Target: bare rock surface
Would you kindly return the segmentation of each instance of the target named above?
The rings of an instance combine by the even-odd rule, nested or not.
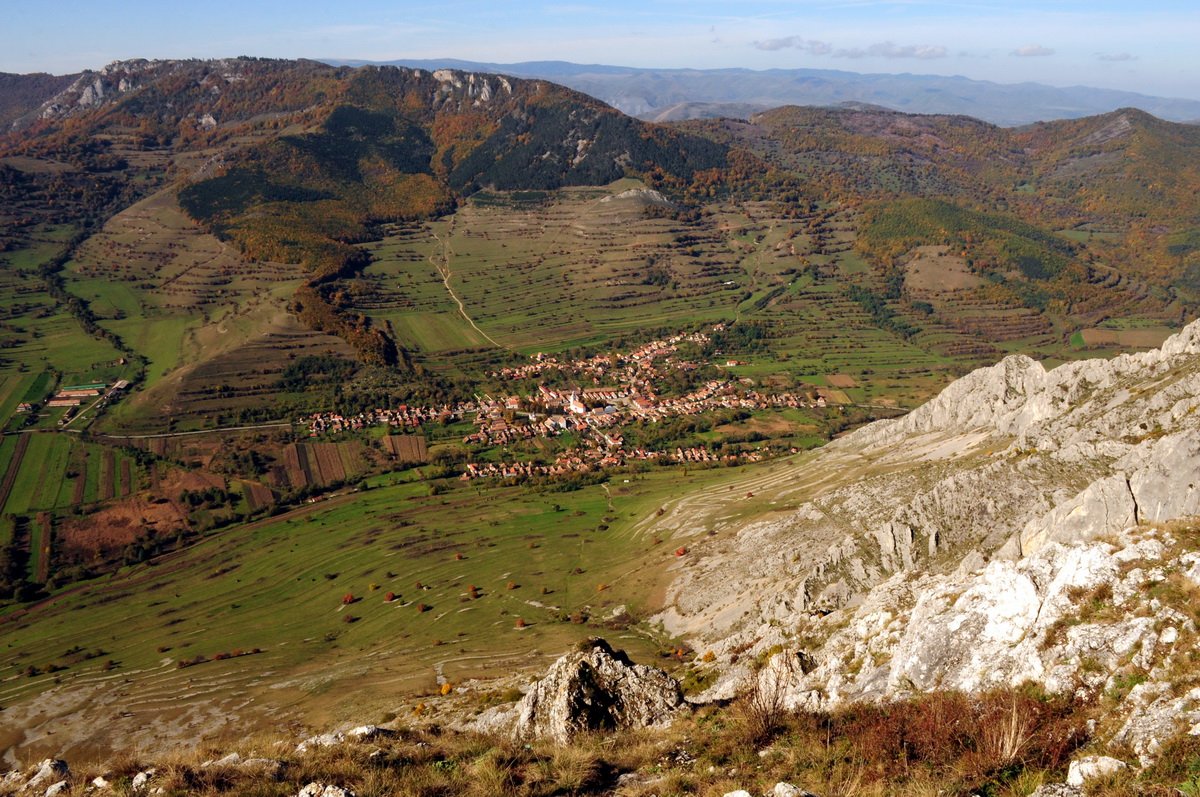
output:
[[[1129,692],[1119,709],[1126,722],[1110,741],[1134,752],[1144,764],[1154,759],[1167,737],[1200,723],[1200,690],[1171,687],[1199,643],[1189,607],[1155,596],[1189,592],[1174,580],[1200,581],[1200,553],[1189,525],[1200,512],[1200,321],[1169,339],[1160,350],[1064,364],[1051,370],[1022,355],[973,372],[903,418],[871,424],[789,464],[791,512],[745,523],[727,535],[691,540],[690,555],[668,592],[669,606],[655,618],[669,631],[689,637],[697,650],[712,651],[722,675],[699,700],[728,698],[757,680],[758,688],[777,690],[789,706],[815,709],[942,689],[973,691],[1036,682],[1052,692],[1101,692],[1132,672],[1145,680]],[[778,651],[758,674],[742,662]]]
[[[899,573],[949,573],[968,556],[1013,559],[1034,554],[1039,547],[1112,534],[1134,525],[1200,513],[1200,406],[1200,325],[1193,323],[1156,350],[1116,358],[1068,363],[1049,371],[1028,357],[1014,356],[955,381],[934,399],[900,419],[874,423],[790,463],[792,487],[779,496],[798,500],[792,513],[747,523],[731,537],[695,541],[692,558],[668,590],[668,606],[655,618],[667,631],[692,638],[730,664],[733,650],[758,652],[784,642],[776,629],[795,626],[798,618],[842,608]]]
[[[581,733],[599,730],[667,725],[684,703],[678,683],[666,673],[650,666],[632,663],[623,652],[613,650],[603,639],[590,639],[555,662],[544,677],[531,688],[517,705],[515,732],[519,737],[546,737],[565,744]]]
[[[60,781],[65,780],[70,777],[70,771],[67,762],[59,759],[45,759],[37,765],[36,771],[32,775],[24,784],[23,791],[30,792],[41,791]]]
[[[297,797],[356,797],[353,791],[334,785],[317,782],[313,782],[308,784],[298,792]]]
[[[1083,792],[1081,788],[1064,783],[1054,783],[1041,785],[1032,793],[1031,797],[1082,797]]]
[[[1088,756],[1075,760],[1070,763],[1066,784],[1072,786],[1083,787],[1088,781],[1107,776],[1126,768],[1128,764],[1118,759],[1106,756]]]

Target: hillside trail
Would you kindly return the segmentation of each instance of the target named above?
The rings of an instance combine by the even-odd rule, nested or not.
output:
[[[503,349],[510,348],[501,344],[481,329],[466,311],[463,303],[452,287],[450,281],[452,274],[450,266],[451,260],[450,241],[456,220],[452,214],[449,219],[447,232],[444,240],[431,230],[431,234],[440,245],[441,249],[440,257],[433,253],[429,256],[428,260],[438,271],[441,276],[445,289],[456,304],[459,313],[478,334],[498,348]]]
[[[772,219],[769,224],[767,232],[761,236],[761,239],[756,241],[753,253],[741,262],[749,262],[753,257],[754,263],[753,270],[749,272],[750,282],[747,286],[752,295],[758,286],[758,275],[763,266],[763,246],[775,229],[776,221]],[[743,302],[738,301],[734,308],[735,313],[733,323],[741,322]],[[748,227],[752,226],[757,220],[751,213],[746,213],[749,220]]]
[[[133,434],[117,434],[101,433],[99,436],[107,440],[124,441],[162,439],[203,435],[242,431],[249,431],[278,428],[289,428],[293,426],[293,421],[272,421],[255,424],[172,432]],[[79,430],[70,429],[65,431],[75,432]]]
[[[619,534],[628,538],[656,536],[671,540],[680,540],[717,531],[740,528],[758,519],[770,516],[778,511],[815,498],[844,484],[851,478],[862,474],[869,465],[856,453],[817,449],[823,458],[821,467],[812,467],[816,453],[812,451],[782,458],[753,469],[728,482],[705,489],[685,490],[677,497],[664,503],[659,510],[654,510]]]

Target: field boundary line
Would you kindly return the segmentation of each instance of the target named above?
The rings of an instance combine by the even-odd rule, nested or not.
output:
[[[13,455],[0,487],[0,511],[6,505],[20,469],[25,452],[31,438],[29,434],[21,434],[15,446]]]
[[[430,232],[441,246],[442,251],[440,264],[434,260],[435,256],[431,254],[429,259],[442,277],[444,286],[451,297],[457,305],[459,313],[468,323],[474,329],[485,339],[500,349],[508,349],[482,330],[466,312],[464,304],[450,285],[450,276],[451,278],[449,244],[450,232],[453,228],[454,222],[453,217],[450,222],[446,240],[442,239],[436,232]]]
[[[159,433],[133,434],[120,434],[98,433],[94,436],[100,441],[109,440],[118,441],[168,438],[251,430],[290,427],[294,424],[289,421],[281,421],[260,424],[229,427],[218,427],[209,429]]]

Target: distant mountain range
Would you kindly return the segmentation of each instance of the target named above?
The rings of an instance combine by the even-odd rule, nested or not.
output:
[[[836,70],[796,69],[755,70],[743,69],[650,69],[605,65],[584,65],[558,61],[534,61],[509,64],[474,62],[455,59],[400,59],[383,63],[430,69],[448,68],[550,80],[591,95],[628,114],[655,121],[724,116],[744,118],[757,111],[784,105],[836,106],[844,103],[869,104],[910,113],[962,114],[1006,126],[1103,114],[1119,108],[1138,108],[1166,120],[1189,122],[1200,120],[1200,101],[1156,97],[1130,92],[1081,86],[1061,88],[1035,83],[1004,84],[952,76],[904,74],[863,74]],[[332,59],[326,62],[341,65],[361,65],[374,62]]]

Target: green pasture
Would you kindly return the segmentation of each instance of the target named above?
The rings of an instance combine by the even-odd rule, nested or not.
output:
[[[407,313],[381,312],[377,317],[390,321],[398,342],[406,347],[425,352],[435,352],[492,346],[456,312],[419,312]]]
[[[71,280],[72,293],[86,300],[93,311],[102,318],[143,316],[144,312],[143,300],[138,291],[129,283],[110,278],[93,277],[85,278],[74,276]],[[68,269],[75,264],[68,264]]]
[[[1123,237],[1121,233],[1113,231],[1094,230],[1083,228],[1074,228],[1072,229],[1063,229],[1054,231],[1056,234],[1073,241],[1087,243],[1093,241],[1119,241]]]
[[[154,680],[153,689],[178,688],[186,678],[233,671],[287,673],[318,668],[332,672],[367,657],[386,662],[379,676],[432,684],[432,665],[440,661],[446,678],[455,681],[484,669],[493,657],[558,651],[596,629],[561,619],[577,610],[597,621],[614,605],[623,604],[638,616],[651,604],[653,588],[676,562],[671,545],[635,530],[633,525],[685,491],[708,489],[746,473],[742,467],[697,471],[659,468],[572,491],[539,493],[526,489],[454,484],[446,493],[430,496],[429,483],[404,481],[401,473],[373,479],[371,489],[218,534],[185,551],[65,590],[8,627],[0,654],[0,704],[49,687],[49,678],[10,678],[34,662],[54,662],[68,647],[102,648],[130,678]],[[163,670],[160,662],[257,648],[262,654],[180,670]],[[97,663],[90,662],[56,674],[63,682],[95,676]]]
[[[67,313],[59,311],[38,319],[30,326],[31,334],[25,342],[6,351],[4,356],[30,369],[55,369],[62,373],[64,378],[71,381],[109,380],[111,374],[119,370],[115,363],[122,355],[108,342],[86,334],[75,319]]]
[[[104,322],[104,326],[119,335],[126,344],[147,358],[146,385],[150,386],[162,377],[182,364],[184,341],[188,332],[200,321],[185,315],[156,315],[151,317],[129,318]]]
[[[462,301],[468,314],[486,333],[504,346],[522,351],[554,351],[657,323],[683,323],[731,317],[736,303],[736,286],[747,279],[737,262],[739,256],[711,229],[685,229],[672,220],[645,217],[640,206],[626,201],[599,202],[609,191],[572,189],[547,194],[547,201],[510,203],[498,195],[486,202],[466,204],[454,216],[415,228],[406,228],[370,248],[376,261],[364,273],[376,294],[359,306],[364,312],[392,323],[400,337],[429,352],[487,343],[456,318],[449,328],[428,313],[458,315],[457,306],[442,280],[449,273],[449,286]],[[646,275],[654,263],[671,284],[650,284]],[[678,236],[707,236],[705,241],[686,245],[675,242]],[[608,189],[614,192],[633,185],[624,181]]]
[[[66,435],[49,433],[31,433],[31,437],[10,495],[2,511],[14,514],[23,514],[36,511],[56,509],[59,505],[60,489],[65,479],[65,473],[72,445],[72,439]]]
[[[2,427],[14,413],[21,402],[32,400],[26,396],[32,392],[42,375],[26,373],[10,373],[0,373],[0,427]],[[37,396],[38,401],[45,395]]]

